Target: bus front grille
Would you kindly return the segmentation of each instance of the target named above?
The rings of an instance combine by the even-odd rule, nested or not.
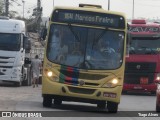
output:
[[[68,88],[70,92],[74,93],[85,94],[93,94],[95,91],[95,89],[89,89],[83,88],[71,87],[69,86]]]

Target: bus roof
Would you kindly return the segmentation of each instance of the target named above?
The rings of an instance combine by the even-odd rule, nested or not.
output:
[[[125,19],[125,14],[121,12],[114,11],[110,11],[109,9],[109,11],[101,8],[91,7],[69,7],[59,6],[55,6],[53,11],[57,9],[62,9],[66,10],[64,9],[71,10],[75,10],[88,11],[95,12],[104,13],[113,14],[118,15],[116,14],[123,16]],[[52,13],[53,15],[53,12]]]
[[[24,21],[20,20],[8,19],[0,19],[0,33],[21,33],[25,34],[25,25]]]

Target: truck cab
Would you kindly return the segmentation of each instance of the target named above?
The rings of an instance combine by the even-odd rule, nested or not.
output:
[[[24,21],[11,19],[7,18],[3,18],[3,20],[1,16],[0,21],[0,81],[7,82],[12,82],[17,86],[21,86],[22,84],[27,85],[29,85],[31,80],[30,73],[30,66],[29,57],[25,58],[26,54],[27,56],[26,51],[27,47],[25,43],[27,43],[28,39],[26,36],[26,32],[25,25]],[[28,65],[24,64],[27,63]]]
[[[156,94],[157,84],[160,80],[160,62],[159,64],[160,58],[160,25],[156,23],[152,23],[148,22],[147,21],[142,19],[138,20],[139,19],[133,19],[130,24],[129,22],[128,37],[129,47],[128,52],[129,50],[129,56],[126,57],[125,74],[124,79],[123,92],[136,92],[149,93]]]

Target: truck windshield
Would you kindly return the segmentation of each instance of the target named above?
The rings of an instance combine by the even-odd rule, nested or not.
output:
[[[47,56],[50,61],[55,63],[57,64],[69,66],[73,67],[77,67],[80,69],[92,69],[90,70],[100,69],[104,70],[105,69],[116,69],[120,67],[122,63],[123,55],[124,36],[124,32],[116,31],[105,29],[89,28],[85,27],[73,26],[71,24],[67,25],[56,25],[52,24],[50,28],[49,38],[47,50]]]
[[[0,33],[0,50],[15,51],[19,51],[20,47],[20,34],[16,34],[6,33]]]
[[[133,37],[130,44],[129,51],[130,54],[159,54],[160,52],[160,37]]]

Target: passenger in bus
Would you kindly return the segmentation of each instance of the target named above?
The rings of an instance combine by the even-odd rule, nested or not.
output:
[[[51,58],[51,60],[56,60],[60,52],[61,47],[60,46],[61,42],[60,33],[57,29],[55,29],[52,35],[51,42],[50,41],[51,46],[50,44],[49,58]]]

